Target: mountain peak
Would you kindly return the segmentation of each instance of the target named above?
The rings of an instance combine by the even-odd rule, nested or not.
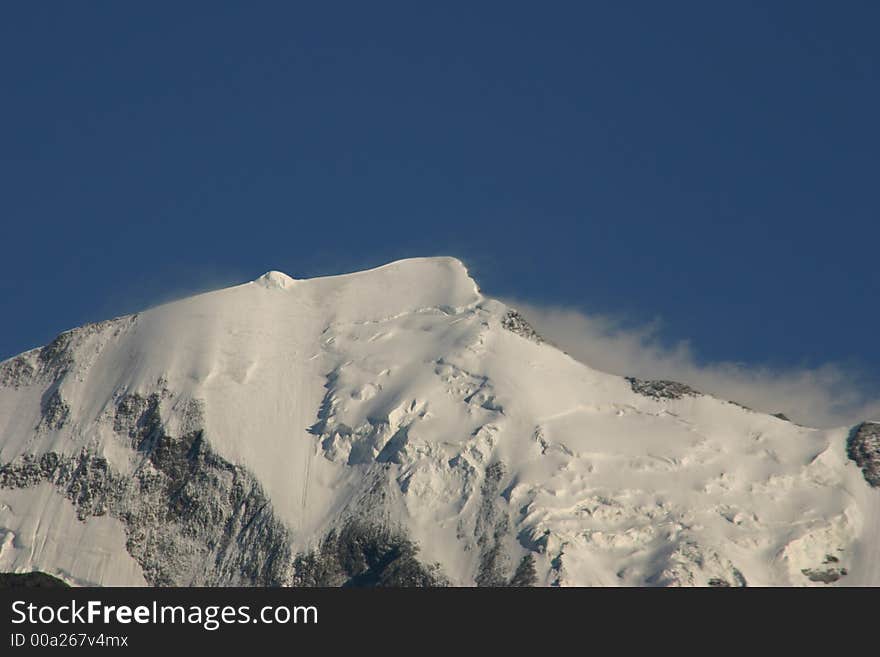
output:
[[[500,302],[482,296],[462,261],[447,256],[396,261],[367,271],[300,280],[272,270],[256,280],[66,332],[45,347],[0,363],[0,571],[60,574],[73,583],[116,585],[330,585],[378,582],[399,586],[447,583],[470,586],[527,583],[547,585],[877,585],[880,577],[874,556],[880,537],[878,482],[878,426],[866,423],[851,431],[812,429],[740,407],[673,382],[626,379],[591,369],[543,342],[523,317]]]
[[[389,276],[400,277],[417,280],[422,283],[435,285],[441,283],[459,285],[476,289],[476,284],[462,261],[454,257],[448,256],[434,256],[407,258],[393,261],[373,268],[335,276],[328,278],[342,278],[352,276],[368,276],[372,277],[381,276]]]
[[[269,270],[257,279],[254,282],[267,288],[286,289],[295,283],[295,279],[284,273],[276,270]]]

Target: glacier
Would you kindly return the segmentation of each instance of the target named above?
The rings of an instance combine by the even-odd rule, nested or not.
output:
[[[459,259],[442,257],[406,259],[364,272],[301,280],[273,270],[254,281],[64,332],[49,344],[0,363],[0,573],[42,571],[75,585],[238,586],[777,586],[880,585],[880,424],[817,430],[704,394],[680,383],[619,377],[593,369],[543,340],[516,310],[483,295]]]

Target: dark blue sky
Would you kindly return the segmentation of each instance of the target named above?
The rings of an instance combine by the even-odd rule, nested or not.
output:
[[[0,24],[0,187],[0,358],[48,341],[58,331],[202,289],[248,280],[273,267],[299,277],[355,270],[412,255],[452,254],[465,259],[486,293],[619,315],[636,323],[662,317],[666,340],[691,338],[699,356],[789,367],[840,360],[880,378],[878,254],[880,250],[880,87],[878,81],[880,5],[874,2],[740,2],[444,3],[21,3],[5,6]]]

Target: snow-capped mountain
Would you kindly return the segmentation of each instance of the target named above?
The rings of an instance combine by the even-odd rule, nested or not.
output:
[[[51,344],[0,363],[0,572],[44,571],[76,584],[125,585],[777,585],[880,584],[880,425],[871,423],[831,430],[812,430],[670,382],[627,379],[596,371],[543,341],[517,312],[481,294],[461,262],[450,258],[409,259],[355,274],[298,281],[274,270],[251,282],[61,333]]]

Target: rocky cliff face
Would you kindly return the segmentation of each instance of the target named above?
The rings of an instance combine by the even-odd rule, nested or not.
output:
[[[159,586],[192,585],[283,585],[291,582],[293,557],[289,532],[276,518],[261,486],[249,473],[217,456],[209,447],[200,428],[175,437],[164,432],[156,393],[148,399],[135,395],[120,398],[113,421],[120,440],[126,440],[137,455],[138,463],[131,473],[120,473],[102,456],[85,450],[71,457],[52,451],[38,455],[27,454],[0,466],[0,489],[26,489],[47,481],[74,505],[78,518],[109,515],[124,524],[127,551],[138,562],[148,583]],[[183,412],[197,424],[198,408],[190,408]]]
[[[865,479],[872,487],[880,488],[880,423],[870,422],[863,422],[853,429],[848,439],[847,448],[848,455],[861,469]]]
[[[178,412],[186,432],[177,437],[167,434],[160,410],[161,402],[173,396],[165,387],[148,396],[124,395],[117,400],[112,420],[114,438],[135,452],[137,464],[129,474],[119,473],[101,456],[85,449],[72,457],[50,451],[37,456],[29,453],[0,466],[0,489],[29,489],[46,481],[74,505],[78,519],[108,515],[124,524],[127,551],[138,563],[148,583],[155,586],[336,586],[341,585],[436,586],[445,584],[438,564],[426,569],[417,559],[418,548],[404,535],[378,525],[348,521],[339,532],[331,529],[318,550],[295,555],[291,532],[278,518],[260,483],[245,469],[228,462],[212,451],[205,439],[200,404],[190,402]],[[41,423],[37,426],[60,429],[64,422]],[[43,409],[43,418],[54,411]]]

